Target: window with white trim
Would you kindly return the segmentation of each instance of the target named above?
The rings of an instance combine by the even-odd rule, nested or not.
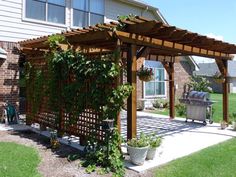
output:
[[[72,6],[73,8],[73,26],[83,27],[97,24],[98,23],[102,23],[104,22],[105,4],[104,0],[73,0]]]
[[[49,22],[61,24],[65,24],[65,0],[25,0],[25,17],[31,19],[39,20]]]
[[[152,68],[154,73],[154,78],[153,80],[149,82],[145,82],[144,86],[145,88],[145,94],[144,92],[145,97],[151,97],[160,96],[164,96],[165,94],[165,71],[163,66],[160,62],[154,61],[147,61],[146,59],[145,63],[145,67]]]

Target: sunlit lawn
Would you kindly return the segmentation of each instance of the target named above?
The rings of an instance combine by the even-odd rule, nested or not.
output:
[[[14,143],[2,142],[0,142],[0,176],[3,177],[37,177],[41,176],[38,172],[37,167],[40,161],[38,153],[35,149]]]
[[[216,101],[213,106],[214,111],[213,120],[215,122],[220,122],[223,118],[223,111],[222,107],[223,105],[222,98],[222,94],[214,94],[216,93],[210,95],[210,96],[213,101]],[[236,94],[229,94],[229,114],[233,114],[231,113],[236,112]],[[169,115],[169,109],[166,109],[162,110],[156,110],[151,112],[153,112],[159,114],[165,115]],[[180,116],[179,116],[177,112],[176,111],[176,116],[179,117],[182,117]]]
[[[211,147],[205,149],[201,151],[188,156],[173,161],[161,167],[157,168],[154,172],[156,177],[236,177],[236,167],[235,169],[236,161],[236,154],[235,156],[236,148],[236,138],[228,141]]]

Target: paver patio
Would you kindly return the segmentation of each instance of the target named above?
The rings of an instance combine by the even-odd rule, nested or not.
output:
[[[190,154],[198,151],[205,148],[213,145],[227,140],[231,138],[236,137],[236,131],[232,131],[231,126],[225,130],[221,130],[218,123],[209,124],[205,126],[201,123],[196,122],[194,123],[191,122],[185,123],[185,119],[177,118],[171,121],[168,116],[159,115],[150,113],[141,112],[137,112],[138,117],[137,121],[138,135],[142,132],[146,133],[150,133],[154,132],[163,137],[162,145],[158,149],[157,157],[153,160],[145,161],[144,166],[137,166],[133,165],[129,162],[129,158],[127,157],[125,163],[128,168],[138,172],[142,172],[151,168],[164,164],[173,160]],[[28,129],[29,127],[23,125],[19,126],[20,125],[7,126],[0,124],[0,130],[17,130]],[[121,122],[122,136],[126,139],[126,112],[122,112],[121,117]],[[72,137],[72,141],[71,145],[76,148],[81,150],[83,148],[78,144],[79,140],[77,137]],[[65,144],[68,144],[68,137],[63,137],[60,141]],[[50,136],[50,133],[48,131],[40,132],[40,133],[46,136]],[[36,128],[30,128],[35,131],[39,132]],[[125,147],[123,147],[122,150],[126,151]]]

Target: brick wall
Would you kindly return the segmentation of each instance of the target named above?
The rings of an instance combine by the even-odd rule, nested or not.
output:
[[[182,96],[184,84],[185,84],[190,81],[189,80],[189,79],[192,74],[193,71],[191,66],[190,65],[187,61],[180,61],[179,63],[175,63],[174,65],[175,71],[175,86],[176,84],[178,88],[175,90],[176,98],[180,98]],[[143,97],[143,85],[141,81],[137,78],[137,95],[138,99],[144,98]],[[167,97],[169,97],[169,82],[167,82],[166,87]],[[166,77],[168,81],[168,77],[169,78],[167,73],[166,73],[167,75]]]
[[[175,63],[174,68],[175,66],[175,85],[177,85],[178,89],[177,87],[175,94],[176,92],[176,98],[178,98],[182,96],[184,84],[185,85],[188,81],[189,83],[190,77],[192,74],[192,69],[190,65],[187,61],[180,61],[179,63]]]
[[[7,51],[7,59],[0,59],[0,110],[0,115],[2,114],[3,110],[3,105],[8,99],[8,102],[16,106],[17,110],[18,109],[19,101],[19,89],[18,85],[19,73],[18,65],[19,55],[17,48],[18,47],[16,43],[6,42],[1,42],[0,40],[0,47]]]

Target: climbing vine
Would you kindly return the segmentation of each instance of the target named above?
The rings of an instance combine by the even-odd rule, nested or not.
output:
[[[45,74],[42,70],[32,67],[29,62],[28,72],[26,75],[28,78],[27,83],[31,81],[33,86],[35,83],[34,89],[29,91],[29,97],[32,97],[31,103],[34,111],[36,114],[39,109],[41,101],[36,104],[33,100],[41,100],[40,97],[46,96],[48,99],[48,106],[55,116],[55,126],[61,131],[60,123],[62,120],[63,114],[61,110],[70,115],[69,121],[65,125],[65,127],[76,123],[77,117],[85,110],[87,106],[99,113],[100,117],[99,116],[100,121],[107,119],[114,119],[115,128],[111,134],[103,141],[97,140],[96,132],[91,132],[86,147],[87,154],[83,165],[86,166],[88,171],[99,165],[104,172],[113,171],[115,176],[124,176],[124,171],[123,158],[119,146],[121,142],[121,139],[116,127],[118,114],[123,106],[125,100],[130,94],[132,90],[131,86],[127,84],[116,86],[115,78],[119,76],[121,68],[118,62],[117,64],[119,53],[115,52],[109,55],[101,56],[98,58],[87,58],[82,54],[71,49],[69,44],[68,50],[63,50],[60,46],[61,43],[68,43],[63,36],[53,35],[48,40],[50,50],[46,55],[47,72]],[[34,92],[41,90],[45,90],[44,96]],[[110,139],[110,147],[108,151],[106,146],[108,139]]]

